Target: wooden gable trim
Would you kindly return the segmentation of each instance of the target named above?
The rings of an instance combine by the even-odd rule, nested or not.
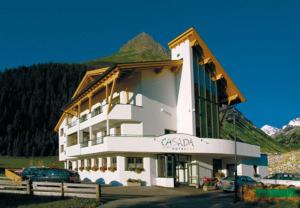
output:
[[[222,76],[226,79],[227,83],[227,89],[228,98],[231,97],[236,97],[237,94],[237,100],[238,98],[241,102],[245,102],[246,100],[242,93],[240,91],[226,72],[222,66],[213,54],[204,41],[199,35],[195,29],[196,28],[191,28],[186,31],[168,43],[168,44],[171,49],[176,47],[178,45],[186,40],[189,40],[190,42],[191,47],[198,45],[202,48],[203,54],[203,62],[211,62],[215,65],[216,71],[217,72],[216,77],[219,78]]]

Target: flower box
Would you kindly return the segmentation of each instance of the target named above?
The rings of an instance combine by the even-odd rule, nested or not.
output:
[[[139,187],[142,186],[142,182],[127,182],[127,186]]]
[[[139,187],[143,185],[144,183],[145,182],[139,179],[130,179],[130,177],[127,181],[127,186],[132,186]]]

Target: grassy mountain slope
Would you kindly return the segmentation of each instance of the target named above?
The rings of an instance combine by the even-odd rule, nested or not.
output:
[[[281,144],[287,147],[291,150],[296,149],[300,149],[300,127],[296,126],[294,127],[288,127],[283,130],[283,131],[276,135],[275,134],[274,140],[275,140]]]
[[[260,145],[261,149],[261,151],[267,153],[272,152],[270,153],[280,152],[284,152],[288,149],[286,147],[280,144],[273,139],[258,128],[250,121],[244,117],[242,113],[237,110],[235,110],[237,115],[236,118],[236,130],[237,140],[240,141],[252,144],[259,145]],[[234,127],[233,123],[230,119],[230,114],[231,114],[233,110],[229,110],[226,115],[222,114],[221,118],[224,116],[221,128],[221,137],[233,140],[234,138]]]
[[[122,63],[129,62],[148,61],[165,60],[169,60],[170,58],[170,52],[165,49],[156,41],[149,35],[143,32],[127,42],[127,43],[120,48],[118,52],[112,55],[107,57],[101,58],[87,62],[88,65],[96,65],[102,62],[107,62]]]

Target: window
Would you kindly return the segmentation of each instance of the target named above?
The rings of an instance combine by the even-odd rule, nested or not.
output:
[[[165,134],[175,134],[176,132],[177,131],[166,129],[165,130]]]
[[[60,136],[63,136],[64,134],[64,128],[61,128],[60,131]]]
[[[72,146],[77,144],[77,133],[74,133],[68,136],[68,144],[67,142],[68,146]]]
[[[139,157],[129,157],[127,158],[126,159],[126,169],[127,171],[131,171],[136,169],[138,168],[142,169],[143,167],[143,158]]]
[[[90,167],[91,165],[91,159],[87,159],[87,166]]]
[[[119,126],[115,128],[115,135],[120,136],[121,134],[121,127]]]
[[[64,152],[64,145],[60,145],[60,153]]]
[[[158,158],[158,177],[165,177],[166,173],[165,175],[166,170],[165,163],[166,165],[165,160],[165,156],[163,155],[159,155]]]
[[[115,167],[117,166],[117,158],[116,157],[112,157],[111,160],[111,165]]]
[[[84,164],[84,160],[82,158],[81,163],[81,167],[82,167],[86,166]]]
[[[94,161],[94,165],[95,167],[99,167],[99,163],[98,158],[95,158]]]
[[[219,138],[219,105],[217,89],[217,83],[214,79],[215,73],[213,69],[210,64],[199,64],[199,62],[201,55],[194,47],[193,52],[193,57],[194,79],[195,105],[196,127],[196,136],[204,138]]]
[[[81,144],[81,147],[87,147],[88,146],[88,142],[90,138],[90,136],[89,132],[83,132],[83,136]]]
[[[174,177],[175,175],[175,169],[176,167],[175,162],[176,160],[178,165],[182,158],[181,157],[180,159],[178,155],[177,159],[175,155],[168,154],[170,155],[158,155],[158,177]],[[183,161],[182,165],[184,163]],[[186,163],[186,160],[185,161]]]
[[[102,167],[107,167],[107,158],[102,158]]]

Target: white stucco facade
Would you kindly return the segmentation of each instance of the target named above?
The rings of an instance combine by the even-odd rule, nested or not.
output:
[[[190,40],[186,39],[171,49],[171,60],[181,60],[182,64],[175,69],[165,66],[161,68],[141,67],[134,71],[125,79],[119,79],[112,94],[112,106],[109,112],[109,99],[104,89],[94,93],[88,102],[83,100],[80,104],[79,117],[70,113],[62,119],[58,128],[59,138],[59,160],[65,162],[65,168],[77,170],[82,180],[115,185],[127,185],[127,179],[140,179],[147,186],[155,185],[169,187],[174,187],[177,183],[194,184],[205,177],[213,177],[216,171],[222,172],[226,175],[232,174],[231,167],[235,151],[235,145],[233,141],[219,138],[207,138],[197,137],[196,126],[195,102],[193,62],[193,52]],[[237,146],[238,166],[238,174],[254,177],[255,174],[267,175],[267,168],[259,165],[254,171],[253,165],[243,164],[243,160],[248,160],[260,158],[260,150],[259,146],[238,142]]]

